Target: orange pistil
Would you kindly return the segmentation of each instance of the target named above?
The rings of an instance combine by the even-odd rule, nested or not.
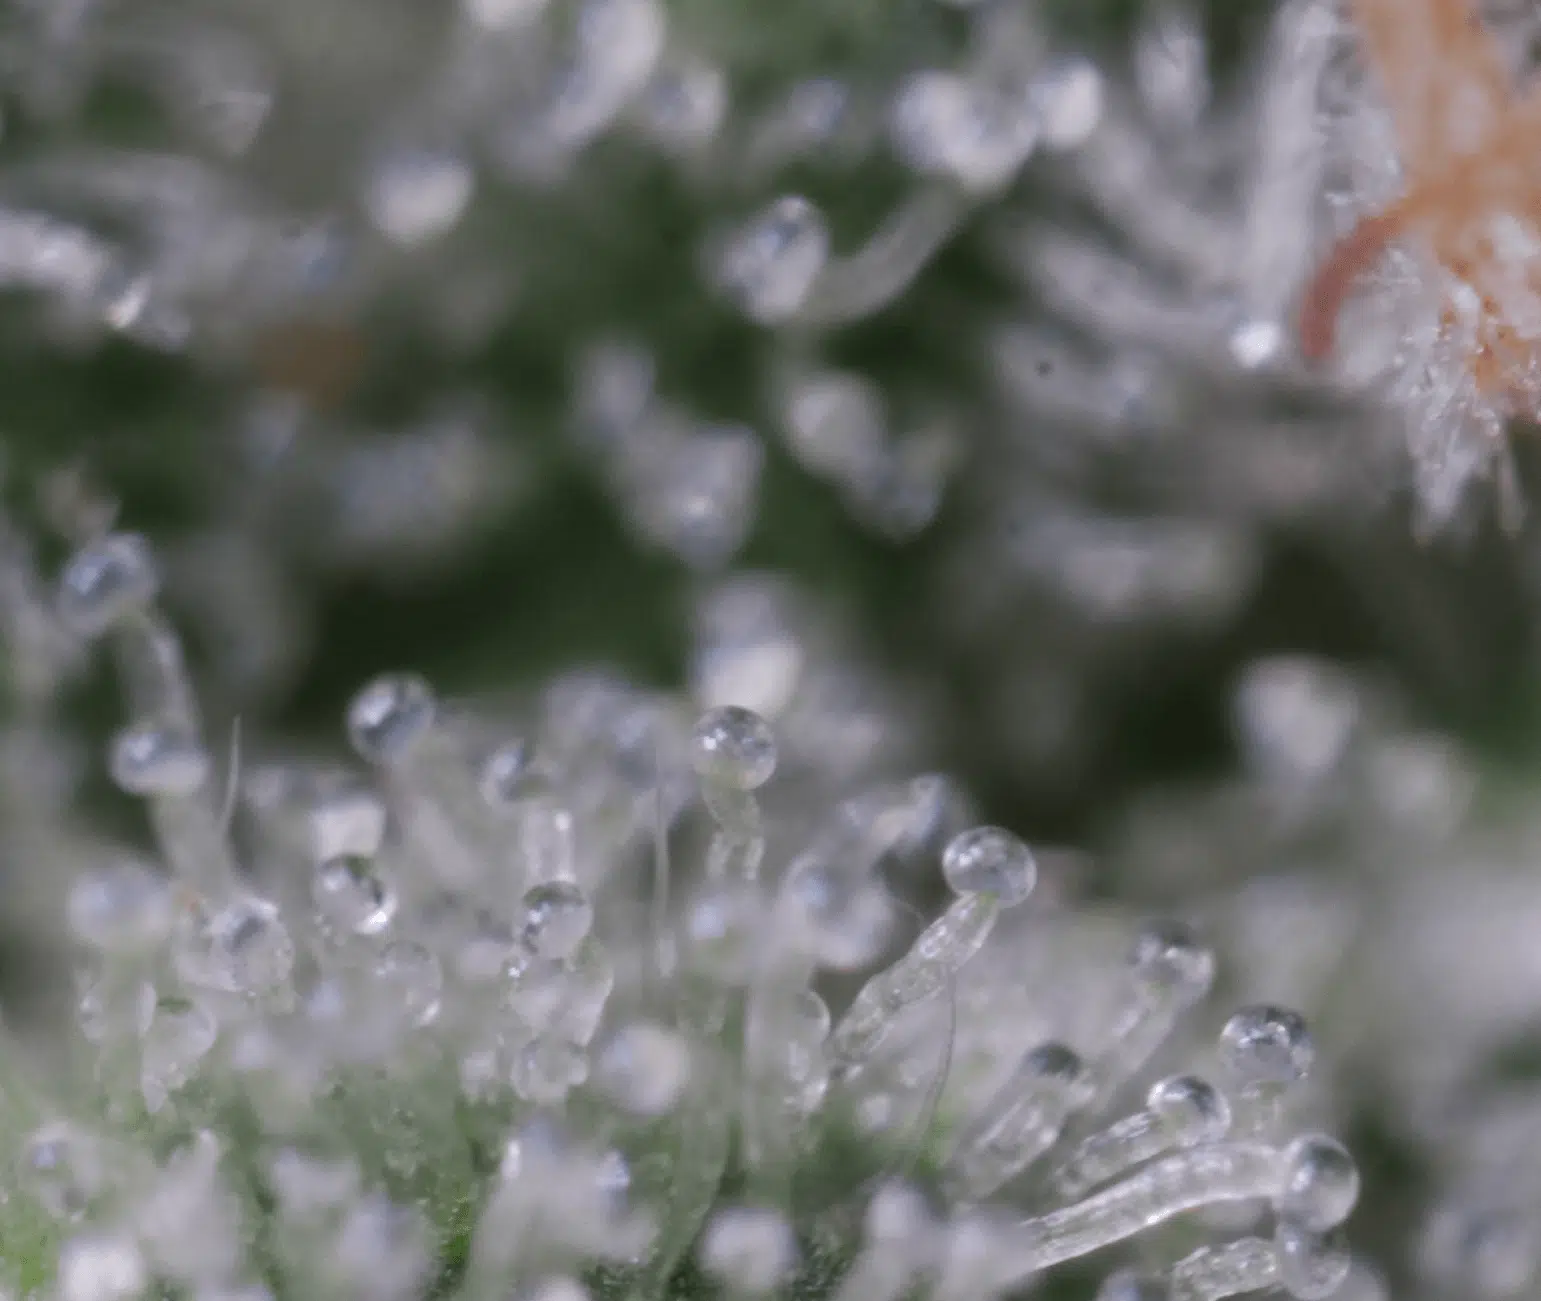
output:
[[[1455,282],[1465,287],[1477,312],[1470,368],[1479,387],[1511,404],[1534,405],[1538,339],[1533,329],[1507,315],[1502,304],[1512,300],[1511,290],[1532,291],[1541,271],[1511,247],[1499,249],[1491,232],[1504,221],[1541,247],[1541,184],[1533,173],[1533,160],[1541,146],[1541,92],[1516,96],[1495,43],[1468,0],[1352,0],[1352,12],[1397,128],[1409,190],[1386,209],[1363,219],[1330,252],[1303,294],[1298,325],[1301,350],[1309,360],[1322,360],[1334,350],[1341,309],[1357,281],[1399,240],[1415,236]],[[1459,316],[1452,302],[1444,316],[1452,324]]]

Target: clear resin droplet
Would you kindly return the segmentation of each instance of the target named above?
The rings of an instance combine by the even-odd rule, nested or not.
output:
[[[516,936],[536,958],[558,960],[570,957],[589,933],[593,920],[592,908],[584,892],[572,881],[558,880],[540,884],[527,891],[522,900],[522,921]]]
[[[80,549],[69,560],[62,576],[57,602],[60,618],[74,633],[90,637],[101,635],[124,617],[149,607],[159,592],[159,576],[147,541],[137,534],[115,532]]]
[[[769,723],[752,711],[736,706],[723,706],[710,711],[699,720],[694,731],[692,758],[696,771],[704,781],[734,790],[751,791],[763,786],[774,773],[777,761],[776,743]]]
[[[17,1176],[22,1188],[56,1218],[68,1221],[80,1219],[103,1189],[103,1172],[95,1143],[89,1136],[68,1123],[54,1122],[37,1129],[26,1142],[20,1155]]]
[[[797,1260],[796,1240],[789,1222],[779,1211],[760,1207],[744,1207],[719,1210],[708,1223],[699,1248],[700,1265],[706,1273],[722,1282],[730,1291],[753,1296],[765,1295],[774,1290],[789,1274]]]
[[[791,318],[805,302],[830,256],[830,237],[822,212],[804,197],[789,195],[777,200],[727,244],[717,268],[717,277],[723,288],[737,298],[746,314],[765,325]]]
[[[1212,949],[1200,942],[1190,927],[1174,922],[1160,922],[1144,925],[1137,938],[1130,961],[1136,979],[1144,988],[1168,996],[1180,1006],[1192,1005],[1208,993],[1215,977],[1215,957]]]
[[[209,756],[197,738],[180,729],[152,722],[131,725],[114,739],[109,756],[109,771],[114,784],[128,794],[145,798],[190,796],[203,788],[208,781],[212,766]]]
[[[999,828],[985,826],[966,831],[950,840],[943,854],[942,871],[949,886],[957,895],[988,894],[998,899],[1003,907],[1015,906],[1028,898],[1036,881],[1036,864],[1026,844],[1012,834]]]
[[[1346,1220],[1357,1202],[1360,1183],[1357,1167],[1352,1157],[1342,1144],[1327,1135],[1313,1134],[1296,1138],[1285,1151],[1286,1170],[1282,1188],[1274,1201],[1279,1215],[1306,1230],[1319,1233],[1335,1228]]]
[[[639,1022],[622,1027],[600,1051],[596,1069],[596,1082],[608,1097],[624,1110],[639,1116],[661,1116],[672,1110],[684,1095],[690,1079],[691,1057],[688,1042],[678,1033],[653,1023]]]
[[[891,131],[896,151],[909,166],[922,173],[947,176],[967,190],[983,193],[996,190],[1009,181],[1033,150],[1039,135],[1038,121],[1027,102],[948,72],[922,72],[909,79],[900,90],[892,110]]]
[[[443,237],[457,224],[473,196],[477,176],[469,160],[454,150],[407,148],[388,151],[377,158],[364,185],[364,204],[375,227],[391,241],[407,247],[424,244]]]
[[[1283,1085],[1291,1084],[1305,1077],[1314,1063],[1315,1047],[1304,1018],[1292,1010],[1268,1005],[1257,1005],[1241,1009],[1226,1022],[1220,1037],[1219,1052],[1228,1069],[1244,1081]]]
[[[240,896],[211,912],[196,904],[182,918],[174,956],[179,974],[191,984],[214,990],[251,995],[265,994],[286,984],[294,965],[294,946],[273,904],[253,896]]]
[[[526,793],[531,783],[531,757],[529,745],[517,738],[498,745],[482,762],[478,778],[480,792],[484,801],[491,807],[499,808],[509,805]]]
[[[345,855],[332,858],[319,865],[312,878],[311,896],[319,915],[326,924],[345,934],[364,936],[378,935],[388,927],[396,914],[398,903],[396,894],[376,871],[369,859]]]
[[[552,1105],[561,1102],[571,1090],[584,1084],[588,1077],[588,1059],[582,1048],[558,1036],[542,1035],[524,1047],[516,1056],[511,1074],[511,1083],[516,1093],[527,1101],[544,1105]]]
[[[380,993],[399,1013],[407,1024],[417,1027],[427,1026],[440,1015],[443,977],[439,962],[427,949],[411,941],[396,941],[387,946],[378,959],[374,969]]]
[[[348,710],[347,727],[354,749],[365,761],[375,765],[388,766],[401,762],[432,728],[436,717],[436,703],[431,689],[425,680],[414,674],[393,674],[377,678],[356,695]]]
[[[1197,1143],[1217,1141],[1224,1136],[1230,1125],[1230,1108],[1223,1094],[1208,1082],[1197,1076],[1184,1075],[1166,1078],[1153,1085],[1147,1097],[1147,1109],[1176,1144],[1185,1146]]]
[[[71,886],[66,907],[70,931],[77,939],[103,953],[126,954],[147,952],[164,941],[171,931],[173,911],[171,891],[165,878],[137,864],[123,861],[107,868],[82,874]]]

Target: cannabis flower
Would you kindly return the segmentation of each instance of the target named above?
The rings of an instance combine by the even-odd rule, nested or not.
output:
[[[108,646],[117,657],[130,719],[108,748],[112,782],[145,804],[159,855],[84,850],[66,905],[80,979],[77,1066],[55,1077],[8,1052],[3,1087],[11,1175],[0,1211],[3,1267],[14,1293],[75,1301],[141,1297],[666,1297],[706,1289],[744,1298],[791,1294],[894,1301],[918,1285],[949,1301],[1013,1292],[1059,1266],[1140,1238],[1139,1275],[1113,1271],[1107,1293],[1210,1299],[1279,1286],[1305,1301],[1329,1295],[1350,1268],[1340,1228],[1358,1196],[1358,1172],[1347,1151],[1306,1121],[1314,1042],[1298,1014],[1266,1003],[1241,1008],[1204,1051],[1188,1027],[1215,980],[1216,955],[1184,924],[1140,926],[1120,963],[1066,915],[1033,920],[1034,854],[998,827],[947,828],[955,807],[937,778],[868,786],[823,813],[775,805],[778,743],[760,715],[723,704],[691,723],[675,702],[597,677],[559,682],[521,731],[497,711],[453,708],[410,672],[377,677],[348,706],[347,736],[366,769],[266,760],[229,773],[233,801],[223,804],[178,642],[157,602],[158,578],[145,540],[116,532],[84,539],[65,566],[56,608],[61,632]],[[948,905],[905,943],[905,908],[885,880],[883,863],[929,853],[939,834]],[[1163,1044],[1193,1055],[1194,1067],[1141,1086]],[[1244,1214],[1197,1244],[1180,1227],[1229,1207]]]

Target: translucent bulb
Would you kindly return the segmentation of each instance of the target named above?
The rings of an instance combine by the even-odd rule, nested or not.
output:
[[[1153,1085],[1147,1097],[1147,1110],[1182,1146],[1217,1141],[1224,1136],[1230,1125],[1230,1108],[1224,1096],[1211,1084],[1197,1076],[1184,1075],[1166,1078]]]
[[[131,1236],[123,1233],[91,1233],[69,1238],[59,1249],[56,1283],[58,1301],[130,1301],[141,1296],[150,1282],[149,1273],[143,1254]]]
[[[1029,896],[1036,881],[1036,865],[1030,850],[1019,838],[999,828],[984,826],[962,832],[951,840],[944,851],[942,863],[943,874],[950,888],[959,895],[986,894],[995,896],[1005,908],[1019,904]]]
[[[774,773],[777,761],[776,743],[769,724],[757,714],[747,709],[731,705],[716,708],[703,715],[694,729],[692,759],[696,771],[704,781],[734,790],[751,791],[763,786]]]
[[[1078,58],[1067,58],[1053,63],[1032,87],[1031,101],[1037,113],[1043,142],[1050,147],[1059,150],[1075,149],[1088,141],[1102,120],[1105,106],[1105,88],[1102,75],[1090,61]]]
[[[917,1241],[934,1228],[935,1219],[924,1195],[911,1184],[889,1180],[880,1186],[869,1203],[864,1218],[864,1232],[867,1243],[877,1246],[894,1246]]]
[[[409,940],[390,943],[381,954],[375,966],[375,975],[382,994],[392,1002],[407,1023],[416,1027],[426,1026],[438,1017],[441,1007],[443,977],[439,962],[427,949]]]
[[[537,959],[563,960],[573,955],[588,934],[593,922],[593,911],[586,895],[574,882],[557,880],[533,886],[522,899],[523,921],[517,937]]]
[[[474,194],[476,175],[469,159],[451,150],[409,148],[390,151],[378,158],[365,183],[364,204],[375,227],[391,241],[407,247],[428,243],[445,235],[458,223]]]
[[[896,149],[905,162],[920,172],[948,175],[968,190],[984,192],[997,189],[1008,181],[1032,151],[1038,137],[1038,125],[1028,106],[949,72],[922,72],[909,79],[899,92],[892,112],[892,133]]]
[[[61,580],[57,606],[61,620],[78,635],[93,637],[102,634],[123,618],[148,607],[158,595],[159,577],[148,542],[141,535],[116,532],[82,547],[68,561]]]
[[[114,784],[126,793],[145,798],[190,796],[202,788],[208,780],[211,770],[211,761],[206,751],[196,738],[179,729],[152,722],[143,722],[131,726],[118,734],[112,745],[109,758],[109,771]]]
[[[1155,922],[1142,926],[1129,960],[1136,979],[1146,989],[1167,994],[1181,1005],[1187,1006],[1197,1002],[1207,994],[1214,980],[1215,960],[1213,950],[1200,942],[1190,927],[1174,922]]]
[[[703,1270],[733,1291],[756,1296],[769,1294],[789,1275],[797,1260],[796,1240],[790,1224],[780,1211],[760,1207],[742,1207],[717,1211],[708,1223],[699,1248],[699,1259]]]
[[[71,1221],[80,1219],[102,1189],[102,1172],[94,1143],[78,1129],[64,1122],[55,1122],[42,1126],[26,1141],[20,1157],[18,1177],[22,1187],[56,1218]]]
[[[588,1079],[588,1059],[582,1048],[558,1036],[542,1035],[525,1046],[516,1056],[511,1074],[511,1083],[516,1093],[527,1101],[543,1105],[560,1103],[572,1089],[581,1086]]]
[[[1283,1085],[1291,1084],[1305,1077],[1314,1063],[1315,1047],[1303,1017],[1292,1010],[1266,1005],[1242,1008],[1226,1022],[1219,1039],[1219,1052],[1227,1067],[1241,1080]]]
[[[431,689],[425,680],[415,674],[391,674],[375,679],[356,695],[349,707],[347,721],[349,735],[356,752],[368,763],[383,766],[399,763],[430,730],[436,718],[436,703]]]
[[[698,61],[682,62],[658,72],[639,105],[641,119],[650,135],[666,147],[679,150],[698,148],[707,143],[717,134],[728,108],[727,79],[719,69]]]
[[[830,256],[830,237],[822,212],[804,197],[792,195],[779,198],[728,243],[716,271],[721,285],[736,297],[748,316],[765,325],[790,319],[804,304]]]
[[[1295,1138],[1285,1152],[1286,1171],[1281,1190],[1274,1201],[1279,1215],[1304,1229],[1318,1233],[1335,1228],[1347,1218],[1357,1201],[1360,1183],[1356,1163],[1342,1144],[1326,1135],[1313,1134]]]
[[[145,952],[162,942],[170,932],[172,921],[171,892],[164,878],[134,863],[121,862],[104,869],[83,873],[71,886],[67,902],[68,925],[74,936],[99,951],[115,953]]]
[[[600,1053],[596,1071],[597,1083],[610,1099],[623,1109],[638,1116],[661,1116],[674,1109],[683,1096],[690,1080],[691,1060],[689,1044],[676,1032],[649,1022],[639,1022],[622,1027]]]
[[[294,947],[273,903],[251,896],[240,896],[212,913],[191,913],[175,955],[179,974],[190,983],[227,992],[254,995],[272,991],[287,982],[294,964]]]
[[[515,738],[496,747],[482,762],[479,773],[479,787],[483,800],[490,806],[497,808],[505,806],[517,800],[528,785],[531,774],[530,747],[521,739]]]
[[[313,875],[311,888],[312,900],[323,921],[344,933],[362,936],[378,935],[390,925],[397,912],[398,900],[395,893],[375,870],[369,860],[353,856],[338,856],[321,863]]]

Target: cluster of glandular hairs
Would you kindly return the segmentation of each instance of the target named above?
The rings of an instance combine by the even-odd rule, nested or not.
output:
[[[1176,580],[1189,534],[1245,556],[1245,524],[1358,504],[1364,457],[1383,486],[1377,441],[1341,408],[1285,418],[1271,399],[1299,395],[1287,358],[1293,298],[1310,275],[1322,162],[1316,100],[1335,34],[1328,6],[1307,0],[1279,3],[1259,61],[1235,87],[1212,87],[1202,16],[1178,0],[1152,4],[1125,67],[1068,55],[1036,5],[950,6],[913,0],[887,22],[861,24],[857,58],[832,60],[850,18],[798,9],[780,43],[760,51],[759,16],[642,0],[471,0],[434,8],[237,0],[215,12],[169,3],[150,14],[95,2],[21,9],[5,35],[13,120],[0,149],[0,282],[42,301],[31,338],[65,351],[110,335],[179,354],[231,399],[188,443],[229,563],[249,570],[248,588],[284,592],[274,569],[438,552],[506,509],[550,453],[550,427],[569,425],[638,537],[702,568],[731,559],[755,524],[770,441],[872,526],[904,537],[928,525],[969,456],[1054,520],[1020,545],[1029,576],[1112,550],[1148,561],[1122,584],[1084,584],[1105,605],[1203,603]],[[978,308],[921,283],[939,253],[983,229],[1008,269]],[[411,348],[417,373],[394,431],[363,427],[347,396],[391,366],[394,348]],[[849,344],[854,327],[875,318],[914,323],[919,355],[896,376]],[[250,634],[200,545],[170,576],[198,590],[225,626]],[[1135,458],[1133,518],[1101,509],[1108,459]],[[109,95],[128,92],[148,120],[125,144]],[[1007,407],[995,421],[976,377],[982,359],[999,379]],[[299,502],[317,524],[300,540],[284,525]],[[271,637],[244,636],[255,679]],[[1245,586],[1240,564],[1198,586]]]
[[[1186,925],[1137,927],[1123,962],[1070,946],[1067,962],[1027,989],[1016,941],[991,935],[1035,890],[1035,855],[1012,833],[984,825],[949,833],[933,780],[863,790],[821,819],[768,818],[779,752],[769,725],[747,708],[719,705],[692,724],[667,702],[611,684],[560,691],[538,725],[516,736],[496,717],[456,712],[409,672],[371,681],[347,707],[347,736],[367,771],[264,762],[219,781],[143,539],[112,533],[85,539],[64,568],[56,606],[63,626],[116,656],[130,715],[107,749],[111,780],[146,806],[159,857],[86,857],[69,890],[66,914],[79,969],[80,1067],[55,1081],[6,1054],[0,1265],[14,1294],[58,1301],[119,1301],[170,1294],[194,1298],[639,1297],[805,1294],[894,1301],[918,1287],[951,1301],[1012,1292],[1085,1255],[1109,1275],[1106,1294],[1212,1298],[1281,1287],[1305,1301],[1332,1294],[1350,1267],[1340,1228],[1356,1201],[1359,1175],[1346,1149],[1311,1126],[1302,1092],[1316,1049],[1299,1014],[1267,1003],[1240,1008],[1188,1070],[1151,1080],[1158,1050],[1196,1042],[1179,1028],[1210,994],[1217,958]],[[949,905],[910,938],[880,869],[889,855],[937,837]],[[1227,1227],[1196,1244],[1179,1226],[1224,1211]],[[866,973],[850,993],[826,1000],[831,975]],[[1140,1273],[1117,1269],[1138,1238]]]
[[[931,520],[957,448],[940,394],[894,412],[873,383],[824,359],[825,337],[896,302],[975,207],[1007,186],[1044,131],[1076,131],[1077,91],[1040,66],[1039,50],[976,51],[961,67],[940,7],[911,5],[906,27],[938,40],[885,39],[886,26],[859,33],[882,59],[825,65],[824,39],[859,20],[800,10],[785,37],[791,57],[762,54],[754,37],[762,16],[736,10],[697,25],[659,0],[473,0],[425,9],[342,0],[128,10],[92,0],[62,10],[22,4],[4,32],[8,128],[0,153],[0,287],[39,299],[39,337],[65,351],[112,336],[185,357],[209,375],[237,380],[230,442],[257,478],[332,500],[329,558],[438,538],[490,501],[512,472],[492,444],[563,402],[639,535],[695,564],[713,565],[733,553],[754,520],[764,445],[744,419],[769,415],[795,455],[876,526],[908,533]],[[392,333],[410,335],[434,376],[466,375],[511,339],[541,383],[529,403],[496,384],[432,391],[387,453],[351,428],[345,405]],[[673,370],[696,370],[701,334],[736,328],[773,340],[726,409],[698,412],[653,374],[658,352]],[[869,229],[841,230],[805,186],[859,178],[882,168],[894,203]],[[553,367],[567,392],[548,392]]]
[[[1006,204],[989,226],[1001,270],[1024,290],[1017,316],[989,340],[994,370],[1009,419],[996,459],[1019,467],[1042,515],[1069,516],[1084,537],[1120,538],[1128,548],[1148,538],[1153,554],[1182,524],[1245,545],[1255,527],[1337,513],[1397,471],[1371,413],[1339,405],[1299,364],[1295,335],[1296,301],[1317,260],[1325,159],[1319,106],[1325,77],[1342,38],[1334,7],[1323,0],[1284,0],[1251,11],[1245,63],[1218,76],[1209,23],[1198,5],[1170,2],[1147,5],[1129,50],[1075,68],[1089,109],[1080,133],[1044,159],[1034,176],[1055,200],[1026,212]],[[1154,556],[1148,568],[1102,599],[1122,611],[1176,604],[1160,587],[1165,566]],[[1079,537],[1060,544],[1054,534],[1025,540],[1023,562],[1041,568],[1087,549]]]
[[[1541,1145],[1534,1049],[1541,976],[1531,939],[1541,921],[1541,885],[1533,869],[1541,833],[1528,783],[1507,792],[1449,737],[1413,724],[1380,683],[1330,662],[1290,654],[1249,664],[1236,685],[1234,721],[1242,769],[1222,780],[1144,795],[1101,863],[1136,901],[1142,892],[1195,900],[1193,917],[1215,936],[1234,998],[1280,997],[1309,1015],[1339,1114],[1364,1116],[1405,1166],[1395,1246],[1376,1255],[1394,1294],[1431,1299],[1533,1297],[1541,1272],[1541,1218],[1536,1212]]]

